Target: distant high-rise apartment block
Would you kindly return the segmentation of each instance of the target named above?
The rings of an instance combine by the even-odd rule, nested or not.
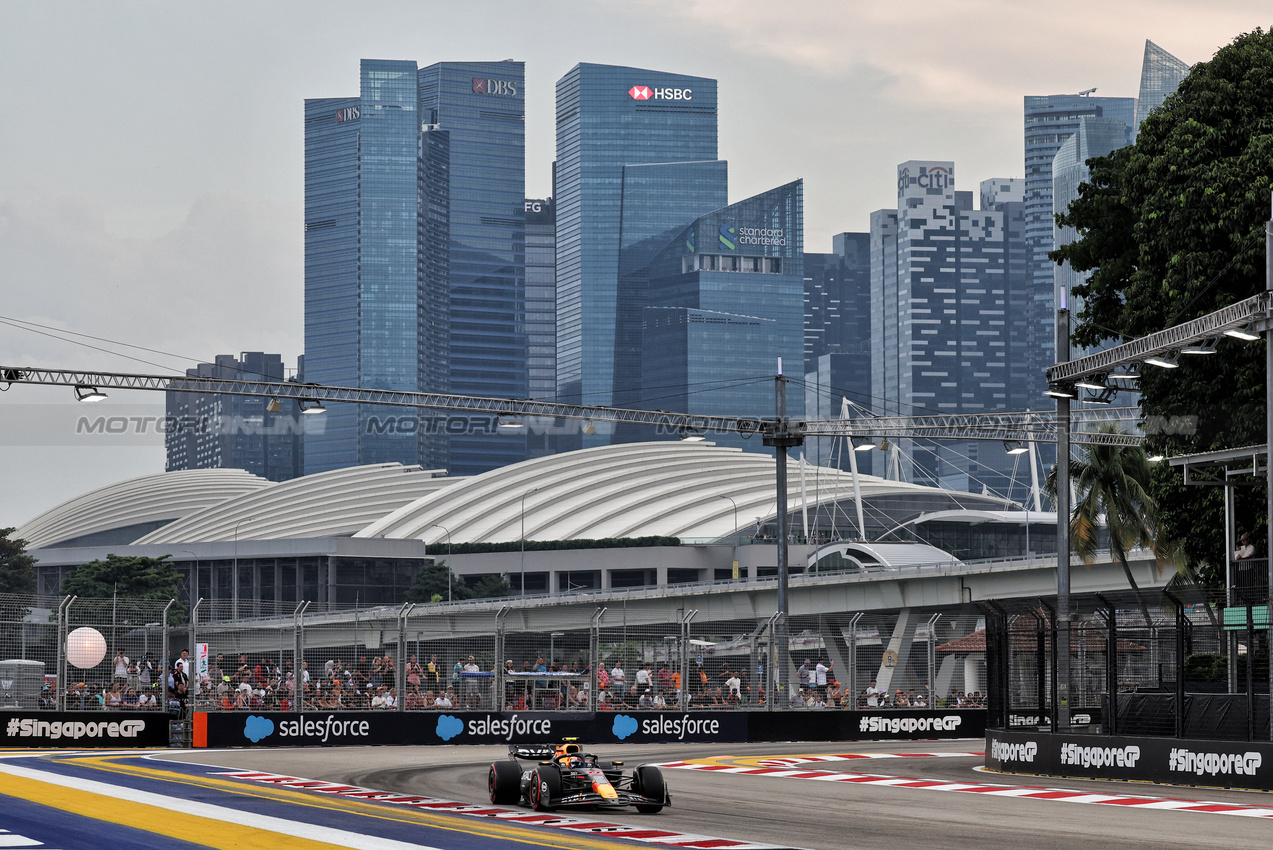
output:
[[[305,104],[306,379],[312,382],[358,387],[519,398],[528,395],[525,323],[524,68],[521,62],[446,62],[419,69],[414,61],[362,60],[359,97],[308,99]],[[393,461],[472,474],[525,457],[524,436],[498,434],[493,418],[430,420],[427,414],[367,405],[332,405],[324,433],[307,438],[306,472]]]
[[[1174,93],[1189,71],[1189,65],[1161,48],[1150,40],[1146,40],[1135,119],[1137,129],[1150,112],[1162,106],[1168,96]]]
[[[303,437],[307,423],[320,429],[324,424],[315,417],[302,416],[295,400],[272,400],[258,396],[240,396],[206,393],[166,392],[166,414],[169,427],[165,433],[166,471],[215,468],[243,469],[272,481],[285,481],[302,475]],[[212,363],[202,363],[186,371],[188,377],[228,380],[280,382],[287,380],[286,369],[279,355],[245,351],[238,356],[218,355]]]
[[[1025,231],[1030,253],[1032,338],[1023,376],[1028,383],[1031,398],[1039,398],[1044,388],[1044,371],[1055,362],[1055,264],[1047,256],[1053,248],[1053,186],[1052,163],[1061,146],[1078,128],[1084,117],[1101,117],[1117,119],[1125,125],[1123,145],[1131,142],[1135,126],[1136,98],[1094,97],[1089,93],[1024,97],[1025,167],[1025,196],[1024,201]]]
[[[980,208],[974,207],[972,192],[956,191],[954,163],[940,161],[908,161],[897,166],[898,206],[871,214],[871,260],[872,394],[876,413],[907,414],[984,412],[1025,409],[1027,400],[1019,375],[1029,330],[1025,322],[1029,294],[1028,249],[1025,237],[1024,180],[993,179],[980,184]],[[1012,463],[999,443],[945,441],[933,448],[920,448],[903,440],[909,477],[958,490],[980,489],[982,483],[1006,495]]]
[[[642,309],[648,304],[639,273],[686,223],[727,204],[727,164],[717,160],[717,87],[716,80],[642,69],[583,63],[574,67],[556,84],[557,152],[555,177],[557,321],[557,396],[560,401],[602,405],[633,404],[640,396]],[[583,446],[608,442],[608,429],[597,429],[595,434],[582,436]]]

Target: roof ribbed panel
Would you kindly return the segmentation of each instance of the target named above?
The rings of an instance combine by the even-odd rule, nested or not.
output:
[[[756,518],[770,519],[776,514],[774,457],[701,442],[653,442],[602,447],[539,458],[484,473],[410,503],[358,532],[355,536],[426,540],[429,544],[445,541],[447,527],[452,542],[514,542],[521,539],[550,540],[615,537],[672,536],[690,539],[720,539],[735,534],[735,502],[738,529],[750,527]],[[850,473],[806,465],[804,475],[808,505],[853,498]],[[936,489],[860,475],[862,498],[915,492],[938,493]],[[789,508],[796,511],[802,507],[800,462],[788,466]],[[968,494],[951,494],[985,507],[990,501]]]
[[[145,523],[161,521],[170,522],[249,493],[275,486],[263,478],[238,469],[198,469],[154,474],[131,479],[97,489],[56,506],[26,523],[16,531],[15,537],[27,540],[29,549],[39,549],[84,536]]]
[[[165,544],[192,541],[215,541],[348,536],[388,513],[439,489],[454,485],[466,479],[434,477],[441,471],[428,471],[395,463],[387,463],[347,468],[301,477],[191,515],[138,539],[137,544]]]

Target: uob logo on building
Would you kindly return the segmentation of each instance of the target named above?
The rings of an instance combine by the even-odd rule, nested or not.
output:
[[[731,221],[723,224],[719,229],[719,241],[722,246],[728,250],[733,251],[737,249],[736,240],[735,242],[737,231],[735,224]]]

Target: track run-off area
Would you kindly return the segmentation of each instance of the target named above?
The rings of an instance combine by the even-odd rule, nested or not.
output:
[[[1001,848],[1070,848],[1077,842],[1136,848],[1229,848],[1262,844],[1273,829],[1273,796],[1267,793],[1001,775],[981,770],[983,740],[883,743],[608,746],[598,755],[624,760],[627,769],[646,762],[661,765],[673,804],[655,816],[624,809],[538,813],[522,808],[490,805],[486,795],[487,768],[506,748],[466,746],[284,749],[274,750],[0,751],[0,846],[70,850],[110,848],[437,848],[441,850],[528,847],[579,848],[655,847],[832,850],[910,846]]]

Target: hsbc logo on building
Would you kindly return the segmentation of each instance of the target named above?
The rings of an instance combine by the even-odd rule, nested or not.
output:
[[[512,81],[487,78],[476,77],[472,79],[472,92],[478,94],[508,97],[517,97],[516,83]]]
[[[670,88],[662,87],[653,88],[641,85],[636,85],[627,91],[631,98],[638,101],[659,100],[691,100],[693,94],[691,89]]]

